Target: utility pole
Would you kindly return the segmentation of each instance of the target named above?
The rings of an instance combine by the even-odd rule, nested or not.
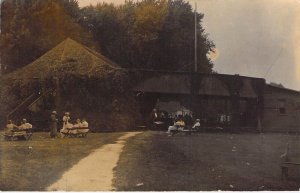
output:
[[[194,18],[194,33],[195,37],[194,46],[194,68],[191,68],[190,72],[191,88],[191,99],[190,101],[192,109],[193,115],[194,116],[196,117],[199,116],[199,97],[197,97],[197,87],[198,89],[197,82],[197,70],[198,72],[197,65],[197,5],[195,0]]]
[[[195,9],[194,11],[195,17],[194,21],[195,19],[195,51],[194,56],[195,58],[194,61],[195,59],[194,63],[195,61],[194,68],[194,72],[196,73],[198,71],[197,66],[197,4],[195,1]]]

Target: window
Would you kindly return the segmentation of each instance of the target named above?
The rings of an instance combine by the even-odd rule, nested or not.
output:
[[[284,99],[280,99],[279,98],[278,103],[279,114],[286,114],[286,100]]]
[[[296,110],[300,110],[300,102],[296,102]]]

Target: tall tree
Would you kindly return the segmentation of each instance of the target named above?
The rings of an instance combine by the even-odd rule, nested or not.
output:
[[[107,4],[103,3],[96,6],[91,6],[83,9],[82,16],[83,23],[93,34],[101,49],[104,54],[124,67],[135,68],[161,69],[166,70],[190,70],[194,63],[194,13],[190,4],[182,0],[145,0],[138,2],[126,1],[125,4],[117,7],[112,4]],[[202,72],[211,72],[213,64],[207,57],[207,54],[214,48],[214,44],[210,41],[201,24],[204,15],[197,13],[198,53],[198,69]]]
[[[102,53],[123,67],[132,68],[140,68],[170,70],[191,70],[194,63],[194,13],[190,4],[182,0],[143,0],[138,2],[131,0],[127,0],[122,6],[115,6],[114,4],[100,3],[95,6],[90,6],[80,9],[76,0],[28,0],[27,6],[18,6],[7,4],[5,12],[5,25],[2,25],[4,30],[0,38],[0,47],[2,63],[9,67],[10,71],[29,63],[61,41],[66,37],[70,37],[87,45],[91,45],[101,48]],[[214,44],[209,38],[202,26],[203,14],[197,12],[198,53],[198,69],[202,72],[212,72],[213,64],[207,56],[208,53],[214,49]]]
[[[92,45],[92,37],[89,33],[85,31],[83,27],[76,22],[75,18],[78,14],[74,13],[73,18],[70,12],[76,12],[76,5],[79,12],[78,4],[74,1],[70,0],[47,0],[41,1],[35,0],[30,3],[24,4],[13,4],[8,1],[6,1],[10,14],[3,16],[8,18],[6,23],[5,21],[5,30],[2,31],[0,38],[1,63],[6,66],[7,72],[23,66],[31,62],[63,40],[68,37],[70,37],[85,44]]]
[[[165,65],[165,68],[174,68],[181,70],[192,70],[194,65],[194,60],[195,22],[195,18],[194,13],[190,4],[182,0],[168,0],[168,8],[169,12],[162,27],[161,33],[159,35],[159,47],[159,53],[164,53],[157,56],[157,60],[161,63]],[[207,56],[208,53],[213,50],[214,46],[213,42],[207,38],[209,37],[205,32],[201,24],[203,19],[204,15],[200,13],[197,13],[197,47],[199,48],[197,53],[198,59],[197,64],[200,72],[211,72],[213,65],[209,58]]]

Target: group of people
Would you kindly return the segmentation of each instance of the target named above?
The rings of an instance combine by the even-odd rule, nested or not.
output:
[[[71,122],[70,113],[66,111],[62,119],[63,123],[63,126],[60,132],[62,139],[65,135],[70,134],[75,134],[86,133],[89,131],[88,126],[89,126],[88,123],[85,118],[81,120],[79,119],[76,120],[76,123],[72,124]],[[57,137],[58,129],[58,123],[57,112],[55,111],[54,110],[51,114],[50,136],[51,138],[55,138]]]
[[[16,131],[22,131],[26,132],[30,130],[31,128],[32,130],[32,124],[28,123],[27,120],[28,119],[23,118],[21,124],[18,126],[14,124],[12,120],[8,120],[5,130],[5,134],[11,134]]]
[[[70,120],[71,120],[69,112],[66,112],[63,117],[63,126],[60,130],[61,137],[63,137],[67,134],[74,134],[87,133],[89,130],[89,125],[85,118],[81,120],[77,118],[76,123],[72,124]],[[12,134],[15,132],[22,132],[26,133],[30,131],[33,127],[29,122],[28,124],[27,119],[23,118],[21,124],[18,126],[14,124],[12,120],[8,120],[5,130],[5,134],[8,135]],[[50,137],[55,139],[58,135],[58,122],[57,113],[56,111],[52,111],[51,116],[50,133]]]
[[[150,115],[150,119],[151,118],[153,124],[164,123],[165,125],[169,125],[167,132],[169,134],[170,134],[174,131],[193,130],[198,130],[200,126],[200,119],[196,119],[194,123],[193,120],[193,119],[191,114],[187,114],[183,115],[179,114],[180,115],[171,116],[167,113],[169,112],[159,111],[158,111],[155,107]]]
[[[180,119],[175,120],[173,125],[169,126],[168,129],[167,133],[168,133],[170,136],[172,132],[175,131],[183,131],[185,129],[186,125],[183,119],[182,118],[178,118]],[[200,127],[200,119],[196,119],[196,120],[192,127],[191,127],[192,129],[196,129]]]

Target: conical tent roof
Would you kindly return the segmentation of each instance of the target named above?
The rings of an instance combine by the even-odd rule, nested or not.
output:
[[[11,73],[3,77],[4,78],[26,79],[35,78],[39,78],[43,79],[52,76],[63,76],[67,74],[95,76],[100,76],[114,71],[121,68],[117,65],[104,56],[88,48],[69,38],[68,38],[62,42],[39,58],[30,64]]]

